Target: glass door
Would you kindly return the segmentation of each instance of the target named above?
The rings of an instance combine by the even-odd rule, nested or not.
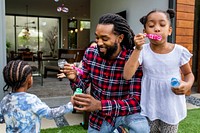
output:
[[[77,20],[75,19],[68,19],[68,48],[71,49],[77,49],[77,31],[78,33],[77,24]]]
[[[6,43],[8,51],[15,51],[12,53],[19,53],[19,51],[30,51],[35,53],[38,51],[42,51],[44,55],[57,57],[58,53],[58,50],[60,42],[60,33],[59,29],[60,19],[58,18],[37,17],[24,16],[7,15],[6,18],[6,37],[7,43]]]
[[[38,28],[37,17],[30,17],[16,16],[16,26],[15,24],[16,30],[16,43],[17,43],[16,45],[18,50],[23,49],[29,49],[29,50],[34,52],[38,51]]]

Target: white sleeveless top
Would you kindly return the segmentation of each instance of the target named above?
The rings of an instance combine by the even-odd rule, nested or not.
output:
[[[180,79],[181,79],[180,71],[180,67],[185,64],[188,63],[192,55],[187,49],[180,45],[175,44],[175,45],[174,49],[170,52],[166,54],[158,54],[153,52],[150,47],[150,43],[144,45],[139,58],[139,62],[143,67],[143,73],[141,93],[141,107],[142,109],[141,114],[148,117],[151,121],[156,120],[154,119],[159,119],[169,124],[177,124],[186,117],[187,112],[185,95],[177,95],[172,92],[170,84],[171,78],[174,77]]]

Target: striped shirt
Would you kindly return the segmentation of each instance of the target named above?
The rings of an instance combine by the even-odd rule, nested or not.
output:
[[[78,87],[84,90],[88,88],[89,84],[91,84],[91,95],[96,99],[101,101],[102,106],[102,110],[98,111],[91,112],[90,119],[90,126],[95,129],[100,130],[103,120],[105,120],[113,126],[116,118],[115,117],[128,115],[140,112],[140,104],[139,106],[141,91],[141,84],[142,70],[140,66],[131,80],[125,80],[123,77],[123,71],[125,63],[131,55],[132,50],[127,50],[123,48],[117,57],[113,60],[106,60],[100,57],[98,52],[97,47],[91,47],[86,50],[83,59],[83,64],[82,68],[83,70],[83,74],[78,76],[75,82],[71,83],[72,88]]]

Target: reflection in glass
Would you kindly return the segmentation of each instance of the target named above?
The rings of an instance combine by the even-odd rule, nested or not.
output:
[[[44,36],[43,40],[40,40],[40,49],[43,51],[44,55],[57,56],[58,52],[59,44],[58,46],[59,42],[59,19],[55,18],[41,18],[39,19],[40,27],[40,33],[41,31],[44,35]]]
[[[14,26],[14,17],[12,16],[6,16],[6,43],[7,47],[6,45],[7,51],[7,52],[14,51],[15,51],[15,39],[14,28],[13,24]]]
[[[46,55],[57,56],[57,52],[59,47],[59,42],[60,38],[59,33],[59,21],[61,21],[57,18],[52,18],[36,17],[20,16],[6,15],[6,37],[7,43],[9,47],[9,51],[14,51],[17,53],[19,48],[20,49],[28,49],[33,52],[42,51],[43,51],[43,55]]]
[[[78,33],[77,24],[77,20],[75,19],[68,19],[68,48],[71,49],[76,49],[77,47],[77,31]]]
[[[76,30],[72,30],[72,29],[68,31],[68,37],[69,49],[76,49],[77,47],[77,32],[74,31]]]
[[[29,49],[34,52],[38,51],[38,33],[37,28],[38,30],[37,23],[37,17],[30,17],[16,16],[16,26],[15,24],[16,30],[16,37],[17,49],[27,49],[25,48]],[[42,35],[40,32],[40,36],[42,37]]]
[[[80,23],[80,29],[90,29],[90,21],[88,20],[81,20]]]

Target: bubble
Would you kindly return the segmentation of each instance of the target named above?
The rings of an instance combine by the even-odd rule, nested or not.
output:
[[[70,10],[66,7],[63,7],[62,10],[62,11],[66,13]]]
[[[57,7],[57,11],[60,12],[62,11],[62,7]]]

